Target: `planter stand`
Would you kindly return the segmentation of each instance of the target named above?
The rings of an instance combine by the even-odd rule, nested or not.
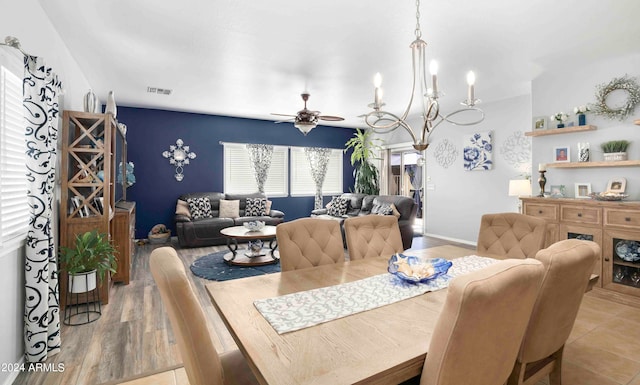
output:
[[[96,286],[96,271],[78,274],[74,276],[67,274],[67,285],[69,293],[67,293],[66,298],[65,314],[63,322],[66,325],[74,326],[86,324],[93,322],[100,318],[101,314],[101,305],[99,289]],[[87,288],[90,289],[87,291],[81,291]]]

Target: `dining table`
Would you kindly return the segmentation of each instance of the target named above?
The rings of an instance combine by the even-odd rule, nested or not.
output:
[[[387,273],[388,258],[379,257],[271,274],[205,284],[212,302],[260,384],[280,385],[396,384],[416,376],[421,373],[434,328],[446,298],[447,289],[438,290],[294,331],[279,334],[256,307],[256,301],[352,282]],[[450,245],[418,250],[407,250],[405,254],[428,258],[444,258],[448,260],[474,254],[474,249]]]

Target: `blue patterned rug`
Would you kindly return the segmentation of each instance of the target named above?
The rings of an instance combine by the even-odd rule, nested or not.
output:
[[[229,250],[225,250],[201,257],[194,261],[190,267],[193,274],[199,277],[216,281],[222,281],[280,272],[280,264],[278,263],[268,265],[247,267],[233,266],[228,265],[224,262],[223,257]]]

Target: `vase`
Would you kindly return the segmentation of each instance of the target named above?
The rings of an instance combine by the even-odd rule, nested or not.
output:
[[[578,158],[579,162],[588,162],[590,159],[590,146],[588,142],[583,142],[585,143],[578,143]]]
[[[586,115],[584,114],[578,114],[578,125],[581,126],[585,126],[586,124]]]
[[[115,119],[117,116],[117,108],[113,91],[110,91],[108,95],[105,113],[110,114],[112,114]]]
[[[88,272],[73,274],[69,274],[69,285],[68,289],[69,293],[82,293],[94,290],[96,287],[96,269]]]
[[[84,100],[84,112],[94,113],[96,109],[96,105],[97,101],[96,96],[92,91],[90,88],[86,95],[85,93]]]
[[[565,126],[565,124],[563,123],[558,123],[557,126],[557,128],[564,128]]]

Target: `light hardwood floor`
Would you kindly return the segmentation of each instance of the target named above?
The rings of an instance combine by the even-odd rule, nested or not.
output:
[[[181,358],[158,292],[148,269],[148,258],[152,250],[160,246],[146,244],[137,248],[133,261],[132,279],[129,285],[113,285],[109,305],[103,307],[103,314],[99,320],[87,325],[62,327],[62,352],[50,358],[47,362],[64,364],[64,372],[52,373],[33,372],[20,374],[13,385],[81,385],[114,384],[143,375],[168,370],[168,372],[151,378],[150,384],[177,384],[184,380],[184,370],[171,370],[181,364]],[[601,293],[595,291],[586,295],[573,331],[565,351],[563,385],[640,385],[640,350],[637,345],[640,340],[640,305],[632,299],[623,304],[604,299]],[[204,287],[206,280],[188,274],[191,278],[209,322],[209,328],[217,350],[221,352],[236,348],[235,343],[212,305]],[[184,262],[187,270],[191,263],[199,257],[225,248],[221,246],[180,250],[174,238],[172,244]],[[429,237],[418,237],[414,239],[414,249],[426,248],[452,243]]]

